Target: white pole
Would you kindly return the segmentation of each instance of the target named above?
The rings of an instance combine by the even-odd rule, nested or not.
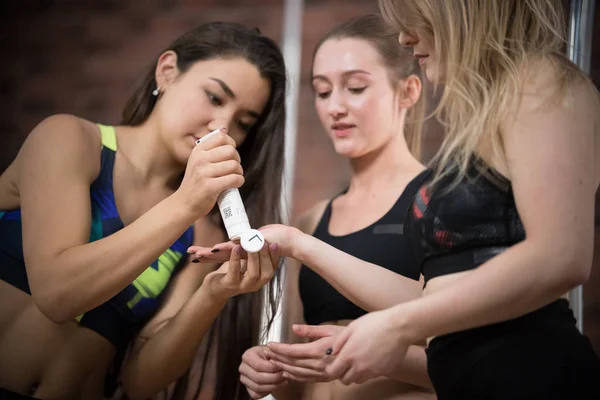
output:
[[[586,74],[590,74],[590,68],[591,50],[593,27],[595,4],[595,0],[571,0],[570,8],[569,31],[569,40],[568,55],[571,61],[579,66]],[[569,301],[577,322],[578,329],[583,333],[583,286],[579,286],[569,292]]]
[[[304,0],[284,0],[284,6],[282,23],[283,27],[283,33],[281,49],[285,60],[288,77],[288,91],[286,99],[286,120],[284,162],[284,171],[282,181],[282,190],[280,202],[281,206],[283,223],[289,224],[292,205],[297,133],[298,106],[300,83],[302,39],[302,26],[304,6]],[[266,341],[281,341],[282,326],[281,315],[282,305],[285,301],[285,293],[283,293],[277,313],[270,330],[265,336]],[[285,268],[282,268],[279,283],[283,284],[285,280]],[[263,322],[264,324],[267,310],[263,309]],[[268,396],[264,399],[274,400],[274,396]]]

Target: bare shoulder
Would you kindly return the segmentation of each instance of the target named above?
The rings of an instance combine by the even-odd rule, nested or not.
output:
[[[559,160],[571,167],[577,166],[577,174],[587,175],[594,170],[596,183],[600,174],[600,169],[594,161],[600,151],[597,140],[600,104],[597,90],[588,77],[577,67],[566,60],[558,58],[543,60],[530,64],[523,75],[520,98],[514,102],[514,114],[505,120],[501,130],[504,151],[509,169],[527,171],[527,165],[533,165],[534,160],[544,164],[544,168],[550,170],[553,163],[560,164]],[[564,167],[561,173],[566,174]]]
[[[24,164],[38,163],[42,161],[47,162],[56,159],[75,167],[81,168],[80,173],[87,173],[93,179],[100,163],[99,151],[101,146],[101,137],[98,127],[90,122],[72,115],[58,114],[45,119],[36,126],[27,137],[14,163],[17,170],[21,170]]]
[[[32,142],[43,142],[48,143],[56,141],[62,144],[66,144],[65,142],[73,143],[76,145],[83,145],[82,150],[94,145],[97,149],[101,142],[99,129],[96,124],[81,118],[67,114],[56,114],[45,119],[38,124],[31,132],[26,141]]]
[[[298,216],[294,224],[294,225],[303,232],[308,234],[312,234],[316,228],[318,223],[322,216],[330,200],[328,199],[319,202]]]
[[[529,65],[524,71],[522,82],[522,94],[518,109],[542,114],[561,110],[569,112],[580,117],[586,117],[596,121],[600,105],[598,92],[591,80],[575,65],[565,60],[558,61],[546,60],[540,60]]]

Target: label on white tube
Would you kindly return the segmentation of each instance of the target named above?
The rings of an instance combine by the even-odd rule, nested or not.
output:
[[[251,229],[245,209],[238,188],[233,188],[225,191],[218,196],[217,201],[219,208],[229,239],[232,240],[238,238],[242,234]]]

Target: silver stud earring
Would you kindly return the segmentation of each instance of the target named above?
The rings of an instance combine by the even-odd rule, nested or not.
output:
[[[155,96],[155,97],[159,95],[160,91],[160,89],[158,86],[156,89],[152,91],[153,96]]]

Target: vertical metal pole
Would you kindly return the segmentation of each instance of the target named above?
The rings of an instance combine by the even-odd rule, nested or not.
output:
[[[304,0],[283,0],[284,8],[282,21],[283,33],[281,49],[286,63],[289,90],[286,99],[286,121],[284,163],[284,171],[282,181],[282,190],[280,202],[281,206],[283,223],[289,224],[292,205],[297,135],[298,105],[300,86],[301,58],[302,48],[302,27],[304,7]],[[275,319],[266,337],[266,341],[281,341],[282,323],[281,316],[282,306],[286,299],[284,292]],[[283,284],[285,280],[285,267],[280,274],[279,283]],[[264,324],[267,310],[263,310],[263,322]],[[272,395],[265,399],[274,399]]]
[[[571,61],[580,67],[586,74],[590,74],[590,66],[595,5],[595,0],[571,0],[570,5],[569,32],[569,40],[568,55]],[[581,285],[569,292],[569,301],[572,309],[577,320],[577,327],[583,333],[583,289]]]

